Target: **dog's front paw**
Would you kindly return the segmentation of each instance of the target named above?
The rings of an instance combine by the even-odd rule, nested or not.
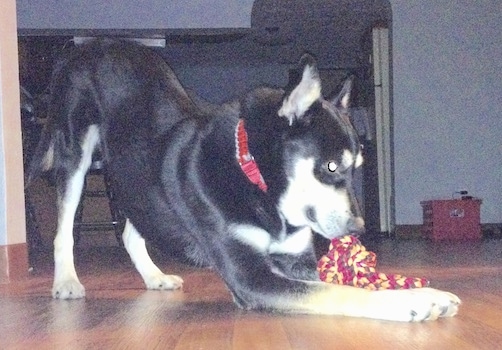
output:
[[[52,293],[53,298],[60,299],[76,299],[85,297],[85,288],[78,280],[72,279],[62,281],[58,282],[55,281],[53,286]]]
[[[396,290],[389,290],[373,292],[378,303],[381,307],[376,308],[381,315],[375,318],[398,321],[413,322],[417,322],[431,320],[435,320],[441,317],[451,317],[457,314],[459,306],[461,302],[457,296],[451,293],[430,288],[416,288],[418,289]]]
[[[156,274],[145,279],[144,281],[147,289],[160,290],[169,290],[180,289],[183,284],[183,279],[176,275]]]

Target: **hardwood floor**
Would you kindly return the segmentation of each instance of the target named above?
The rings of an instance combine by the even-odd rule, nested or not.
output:
[[[459,295],[463,301],[459,314],[454,318],[415,324],[407,324],[352,318],[278,314],[240,310],[235,307],[227,290],[219,278],[210,269],[197,269],[176,263],[163,261],[159,264],[166,272],[180,274],[185,280],[184,290],[171,292],[146,291],[124,250],[116,245],[96,247],[86,243],[77,249],[76,264],[81,279],[87,290],[87,299],[70,301],[53,300],[50,295],[52,279],[52,258],[49,252],[38,253],[33,261],[34,272],[28,279],[0,286],[0,349],[252,349],[480,349],[502,349],[502,240],[489,240],[474,242],[435,243],[426,241],[384,240],[380,242],[364,242],[367,247],[378,254],[378,269],[384,272],[428,277],[433,286],[451,291]]]

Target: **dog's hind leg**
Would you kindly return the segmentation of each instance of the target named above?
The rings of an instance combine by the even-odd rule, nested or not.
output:
[[[183,281],[180,276],[172,275],[166,275],[154,264],[150,257],[146,248],[145,240],[141,236],[133,225],[128,219],[127,219],[123,233],[123,239],[124,245],[130,257],[136,268],[142,277],[147,289],[165,290],[181,288]]]
[[[81,153],[80,160],[77,167],[71,171],[65,170],[65,174],[62,175],[63,180],[58,180],[58,226],[56,236],[54,242],[54,259],[55,265],[54,280],[52,294],[54,298],[67,299],[75,299],[85,297],[85,291],[84,286],[80,283],[75,269],[73,251],[74,241],[73,236],[74,216],[81,197],[84,180],[92,160],[92,155],[96,146],[99,142],[99,131],[97,125],[90,125],[81,143]]]

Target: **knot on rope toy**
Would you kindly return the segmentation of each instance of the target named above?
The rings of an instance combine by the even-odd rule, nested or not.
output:
[[[317,267],[321,280],[330,283],[348,285],[372,290],[387,289],[405,289],[425,287],[429,286],[429,280],[422,278],[411,278],[395,274],[387,274],[376,271],[376,254],[366,249],[357,238],[351,235],[347,235],[332,240],[327,254],[322,257],[319,261]]]

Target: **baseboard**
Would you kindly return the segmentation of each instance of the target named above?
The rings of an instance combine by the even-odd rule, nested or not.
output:
[[[485,224],[481,224],[481,229],[483,238],[491,238],[502,239],[502,223],[483,223]]]
[[[396,224],[394,233],[396,238],[403,239],[412,239],[423,238],[422,231],[422,225],[397,225]]]
[[[396,225],[394,233],[396,238],[405,239],[419,239],[424,238],[422,232],[422,225]],[[482,238],[489,238],[502,239],[502,223],[482,223],[481,226]]]
[[[28,248],[26,242],[21,244],[17,244],[0,246],[0,284],[6,284],[15,281],[27,278],[29,274],[28,269],[29,269],[28,256]]]

